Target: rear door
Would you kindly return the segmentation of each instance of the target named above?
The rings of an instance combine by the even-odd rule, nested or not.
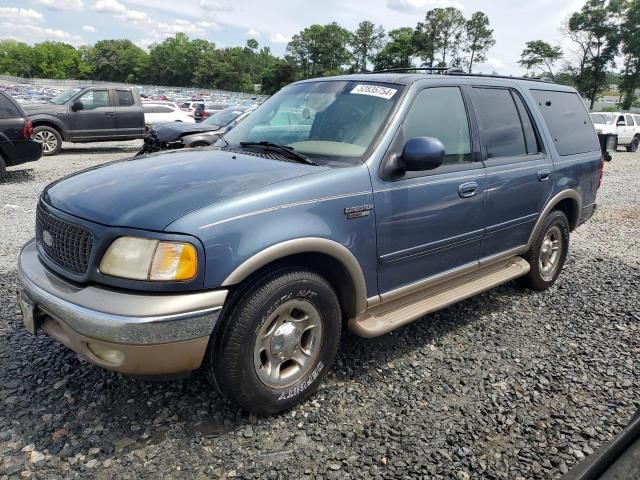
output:
[[[72,140],[78,140],[83,141],[116,138],[117,134],[115,105],[109,94],[109,89],[105,88],[97,88],[87,90],[69,104],[69,123],[71,127],[70,136]],[[81,107],[74,111],[71,106],[75,104]]]
[[[631,119],[631,115],[626,115],[618,115],[616,122],[617,127],[618,139],[618,143],[626,145],[630,143],[633,136],[633,124],[629,125],[627,118]]]
[[[544,153],[540,136],[521,94],[514,89],[504,87],[478,86],[471,88],[474,109],[478,122],[482,147],[482,154],[487,176],[487,205],[480,259],[486,259],[526,245],[530,234],[537,219],[552,191],[552,181],[553,163],[550,155]]]
[[[128,89],[118,89],[114,89],[116,104],[116,112],[118,137],[123,138],[139,138],[143,136],[144,130],[144,114],[141,108],[134,98],[133,92]]]

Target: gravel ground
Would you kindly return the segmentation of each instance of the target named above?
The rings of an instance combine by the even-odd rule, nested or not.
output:
[[[384,337],[367,341],[345,333],[337,361],[324,386],[310,400],[287,414],[261,419],[243,413],[211,391],[202,375],[167,383],[152,383],[125,378],[87,364],[45,336],[31,337],[24,331],[15,302],[15,261],[20,245],[33,235],[33,215],[38,193],[45,184],[61,175],[134,152],[137,144],[130,143],[125,151],[109,146],[76,147],[59,156],[10,170],[9,180],[0,184],[0,445],[0,478],[212,478],[363,478],[540,479],[557,478],[612,437],[626,424],[640,404],[639,356],[640,352],[640,154],[618,153],[606,167],[597,215],[572,235],[570,258],[556,286],[545,293],[519,290],[511,283],[446,309]]]

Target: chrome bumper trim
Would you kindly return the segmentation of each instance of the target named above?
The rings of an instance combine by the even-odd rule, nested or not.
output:
[[[18,275],[25,294],[44,313],[66,324],[76,332],[87,337],[110,342],[139,345],[157,344],[187,340],[210,335],[218,318],[227,294],[227,290],[165,295],[146,295],[142,292],[128,293],[92,286],[82,288],[69,284],[46,269],[39,260],[35,242],[31,241],[23,247],[19,257]]]

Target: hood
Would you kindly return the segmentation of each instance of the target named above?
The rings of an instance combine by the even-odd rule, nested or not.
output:
[[[51,103],[45,104],[27,104],[22,106],[28,115],[33,115],[43,113],[48,113],[52,114],[56,112],[66,113],[66,105],[59,105]]]
[[[191,212],[229,197],[290,179],[326,170],[325,168],[270,159],[225,151],[207,149],[170,152],[121,160],[80,172],[57,181],[50,185],[43,191],[42,198],[45,203],[68,214],[105,225],[160,231],[177,219]]]
[[[165,122],[161,123],[155,123],[151,125],[149,134],[154,136],[161,142],[170,142],[176,140],[185,135],[195,133],[215,131],[221,130],[223,128],[215,125],[208,125],[202,123],[198,124],[182,122]]]

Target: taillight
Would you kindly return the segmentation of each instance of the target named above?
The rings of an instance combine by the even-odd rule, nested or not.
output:
[[[209,115],[208,112],[204,111],[201,111],[200,113],[200,117],[201,116],[205,117]]]
[[[604,170],[604,159],[602,156],[601,159],[600,174],[599,176],[598,189],[600,189],[602,182]]]
[[[22,131],[24,140],[28,140],[31,138],[33,130],[32,122],[30,120],[26,120],[23,125],[23,127]]]

